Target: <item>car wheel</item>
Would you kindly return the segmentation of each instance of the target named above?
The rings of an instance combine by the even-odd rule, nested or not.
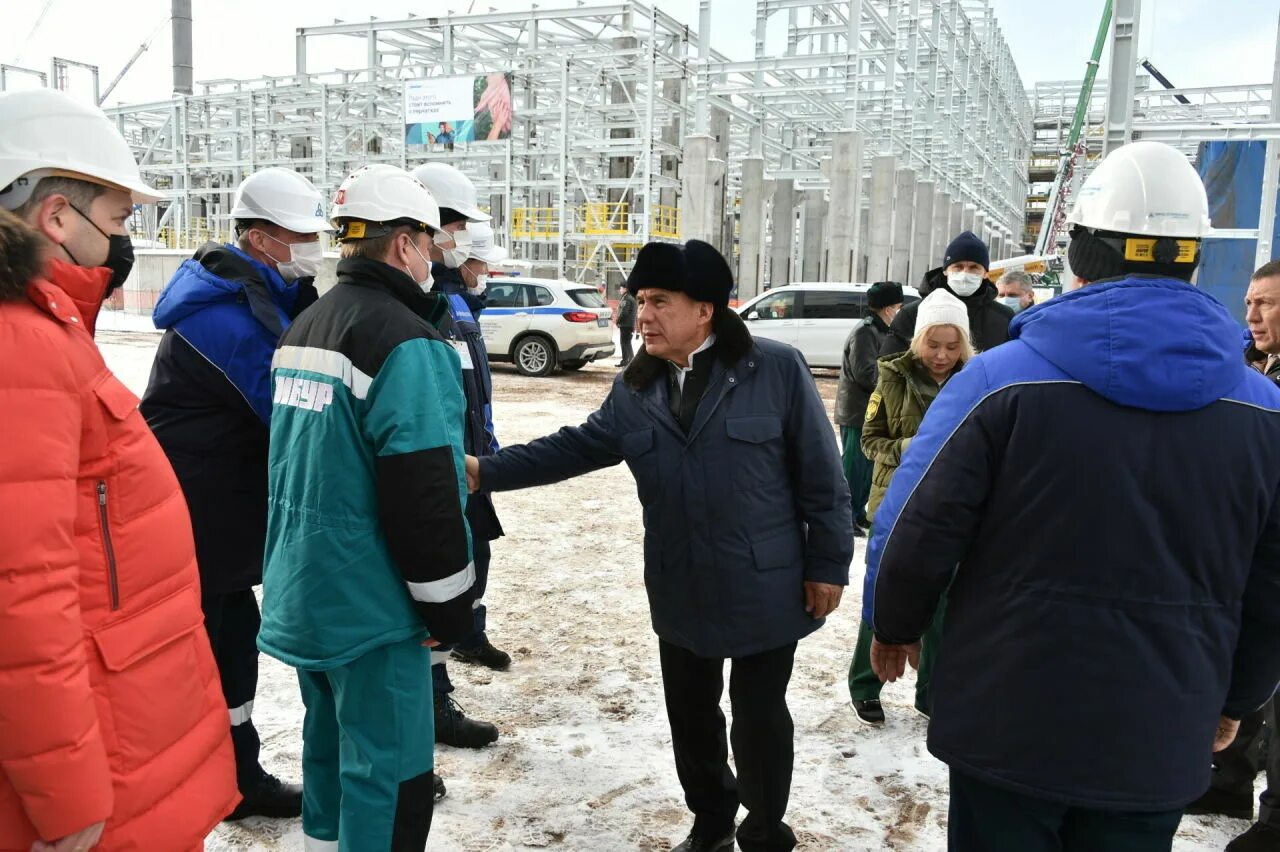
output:
[[[553,371],[556,365],[555,353],[552,344],[545,338],[538,336],[531,336],[525,338],[518,343],[513,354],[517,369],[523,375],[531,377],[545,377]]]
[[[561,362],[560,366],[567,371],[577,371],[582,369],[588,363],[586,360],[578,359],[574,359],[570,360],[566,360]]]

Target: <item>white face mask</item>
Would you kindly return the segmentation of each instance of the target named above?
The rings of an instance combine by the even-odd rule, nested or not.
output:
[[[423,257],[412,238],[410,238],[410,244],[414,251],[423,262],[426,270],[426,277],[422,280],[414,280],[424,292],[429,292],[433,285],[433,279],[431,273],[431,263],[427,258]],[[413,279],[414,275],[406,264],[405,271]]]
[[[459,269],[469,257],[470,239],[467,233],[463,230],[451,233],[440,231],[434,235],[433,240],[442,253],[445,266],[452,269]],[[443,246],[451,241],[455,244],[451,249]]]
[[[948,273],[947,280],[949,288],[959,297],[964,298],[972,295],[980,289],[984,277],[976,273],[964,272]]]
[[[996,300],[1000,303],[1012,309],[1015,314],[1023,310],[1021,300],[1018,296],[1013,296],[1011,297],[1002,297]]]
[[[277,270],[285,281],[290,282],[305,278],[315,278],[320,271],[323,263],[323,248],[319,240],[308,242],[288,244],[262,231],[271,240],[287,247],[290,253],[290,260],[286,262],[276,262]]]
[[[488,274],[478,274],[475,277],[475,285],[468,288],[471,294],[477,296],[483,295],[487,288]]]

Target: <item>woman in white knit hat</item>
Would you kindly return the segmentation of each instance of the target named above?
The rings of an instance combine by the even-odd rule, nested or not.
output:
[[[919,305],[915,335],[908,350],[879,360],[879,384],[869,400],[862,435],[862,451],[874,464],[872,489],[867,511],[872,520],[906,449],[917,432],[930,404],[948,380],[974,356],[965,304],[948,291],[939,289],[929,294]],[[870,663],[871,627],[864,622],[860,627],[857,645],[848,680],[852,703],[859,720],[872,725],[882,725],[885,717],[879,699],[881,684]],[[928,684],[943,619],[941,606],[931,629],[925,636],[916,689],[915,709],[927,718],[929,714]]]

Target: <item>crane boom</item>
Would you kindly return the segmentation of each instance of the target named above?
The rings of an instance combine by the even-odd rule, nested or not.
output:
[[[1074,174],[1077,158],[1084,153],[1084,147],[1080,142],[1081,133],[1088,111],[1095,79],[1111,21],[1113,8],[1112,0],[1105,0],[1103,13],[1073,118],[1066,148],[1061,154],[1056,178],[1052,189],[1034,253],[1040,255],[1048,253],[1056,243],[1056,235],[1065,221],[1066,213],[1067,189]]]

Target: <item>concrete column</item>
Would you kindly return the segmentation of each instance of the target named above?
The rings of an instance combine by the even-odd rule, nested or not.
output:
[[[791,282],[791,259],[795,230],[795,200],[794,181],[790,179],[777,179],[775,183],[772,201],[771,224],[771,245],[768,280],[771,287],[783,286]]]
[[[934,204],[933,224],[926,264],[924,268],[925,272],[939,266],[946,246],[951,238],[950,222],[953,205],[950,193],[942,192],[937,194]],[[917,282],[911,282],[914,286]]]
[[[932,181],[919,181],[916,185],[913,219],[914,221],[908,277],[903,283],[915,285],[919,282],[930,267],[930,259],[932,255],[932,237],[935,215],[936,184]]]
[[[822,189],[811,189],[804,192],[802,219],[803,241],[800,268],[800,280],[812,282],[824,280],[824,269],[823,265],[824,253],[823,247],[825,230],[824,224],[827,211],[827,202]]]
[[[727,208],[727,183],[724,179],[729,155],[730,135],[730,115],[724,110],[714,107],[711,111],[711,134],[715,140],[712,147],[713,156],[726,166],[721,171],[721,179],[713,199],[715,206],[715,220],[718,224],[715,237],[709,240],[729,261],[732,267],[734,242],[733,211]]]
[[[965,203],[960,198],[952,202],[952,208],[949,222],[948,231],[941,243],[941,248],[944,250],[951,240],[960,234],[965,229],[964,218]]]
[[[859,252],[858,234],[861,200],[861,171],[863,144],[862,134],[856,131],[839,131],[834,137],[830,170],[830,205],[826,223],[826,271],[825,280],[843,282],[853,281],[856,271],[855,258]]]
[[[905,284],[909,283],[911,256],[914,228],[916,186],[917,182],[915,170],[908,168],[897,169],[895,177],[893,229],[889,273],[889,279]]]
[[[869,209],[870,222],[867,279],[872,282],[887,279],[889,275],[893,228],[893,202],[895,179],[895,159],[891,154],[873,157],[871,173],[871,193]]]
[[[764,223],[765,203],[764,161],[762,157],[751,156],[742,160],[738,283],[738,300],[746,300],[758,295],[762,288],[763,262],[765,243]]]
[[[978,212],[976,206],[971,204],[967,204],[963,206],[960,232],[966,231],[973,232],[977,221]]]
[[[986,226],[986,218],[984,213],[975,211],[973,221],[973,225],[970,230],[989,247],[990,246],[989,235]]]
[[[724,162],[712,156],[714,137],[704,135],[686,137],[684,144],[683,171],[683,190],[681,198],[681,212],[684,239],[698,239],[714,244],[719,235],[720,229],[715,197],[717,191],[722,192]]]
[[[859,243],[860,249],[858,254],[855,280],[861,282],[870,282],[868,275],[868,253],[870,245],[870,224],[872,217],[868,209],[871,196],[871,178],[868,176],[861,179],[863,203],[860,210],[859,225]]]

